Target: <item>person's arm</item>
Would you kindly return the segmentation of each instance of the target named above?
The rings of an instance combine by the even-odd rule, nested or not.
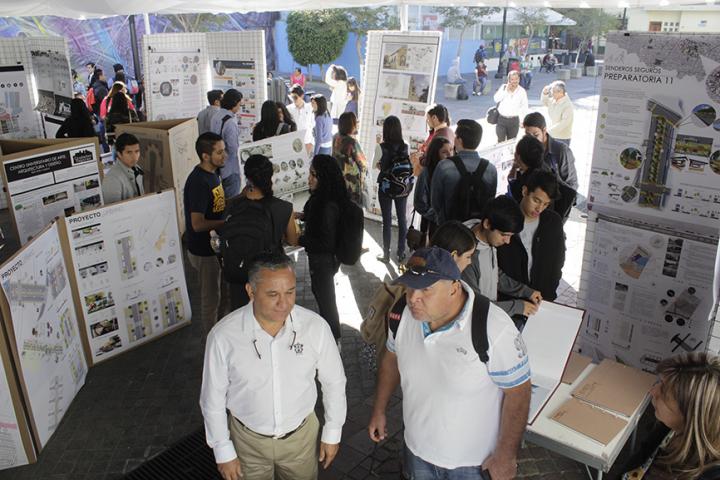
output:
[[[417,213],[427,218],[430,218],[430,213],[432,210],[429,200],[430,186],[428,180],[428,168],[423,169],[418,178],[416,183],[414,195],[414,207]]]
[[[565,149],[566,153],[563,164],[563,170],[566,170],[561,174],[565,176],[565,183],[570,186],[573,190],[577,191],[578,187],[577,171],[576,171],[574,155],[573,154],[569,147]]]
[[[499,103],[505,98],[506,94],[506,84],[504,84],[500,86],[500,87],[496,92],[493,97],[493,99],[495,103]]]
[[[101,189],[104,203],[107,204],[118,202],[122,200],[122,183],[113,175],[107,175],[102,179]]]
[[[359,143],[359,142],[355,141],[353,149],[353,154],[354,160],[358,167],[360,171],[361,177],[363,177],[368,168],[367,161],[365,156]]]
[[[375,168],[382,171],[383,169],[382,161],[383,159],[383,152],[382,148],[379,143],[376,143],[373,156],[373,164],[374,168]]]
[[[381,362],[378,373],[378,377],[375,397],[372,414],[368,427],[368,432],[371,439],[375,442],[379,442],[383,440],[387,437],[387,421],[385,412],[390,399],[394,391],[400,383],[400,374],[396,354],[385,347],[381,356]],[[388,346],[393,342],[391,334],[389,334],[388,341]]]
[[[286,228],[284,236],[285,242],[289,245],[294,246],[298,246],[299,234],[297,222],[293,215],[291,214]]]
[[[445,197],[448,192],[445,192],[444,177],[448,176],[444,170],[444,165],[448,160],[444,159],[436,166],[430,185],[430,204],[432,209],[435,213],[436,219],[436,223],[440,224],[444,219],[444,205]],[[453,188],[448,194],[452,195]]]
[[[327,70],[324,79],[325,83],[329,85],[331,89],[333,89],[337,86],[339,82],[332,77],[333,73],[333,69],[334,65],[330,65]]]
[[[205,214],[192,211],[191,214],[191,224],[194,232],[202,232],[220,228],[225,224],[225,220],[213,220],[205,218]]]
[[[527,93],[525,89],[521,87],[518,87],[520,91],[520,103],[518,115],[519,115],[520,119],[523,119],[525,115],[529,108]]]
[[[324,425],[322,429],[320,446],[319,459],[324,469],[328,468],[337,453],[341,437],[342,427],[345,422],[347,409],[345,389],[346,379],[341,358],[332,333],[327,323],[322,321],[323,331],[320,340],[318,366],[318,379],[321,385],[324,411]]]
[[[479,266],[478,252],[476,250],[472,256],[470,265],[462,272],[462,279],[475,290],[479,291],[480,280],[481,276],[481,272]]]
[[[59,128],[56,133],[55,138],[63,138],[67,137],[68,131],[69,119],[65,119]]]
[[[536,292],[535,290],[521,282],[518,281],[504,273],[500,268],[498,274],[498,290],[499,292],[511,297],[523,299],[530,299]]]
[[[550,93],[551,90],[549,90],[551,87],[548,85],[541,91],[540,98],[544,106],[549,108],[551,96]],[[548,93],[546,93],[546,88],[547,90]]]
[[[233,161],[237,163],[237,166],[232,166],[231,169],[239,172],[239,162],[238,158],[239,142],[239,128],[237,124],[236,118],[232,118],[227,120],[221,134],[222,135],[229,161]]]

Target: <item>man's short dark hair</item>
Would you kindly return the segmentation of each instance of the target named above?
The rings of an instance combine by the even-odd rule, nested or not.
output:
[[[93,62],[87,62],[85,66],[87,67],[88,66],[92,66],[93,68],[97,65]]]
[[[252,259],[248,268],[248,283],[250,283],[254,289],[257,284],[261,270],[268,269],[272,271],[276,271],[288,268],[295,273],[294,261],[283,252],[274,252],[270,253],[260,253]]]
[[[542,114],[538,112],[533,112],[526,115],[523,120],[523,128],[530,127],[534,127],[542,129],[545,129],[547,126],[546,120]]]
[[[123,153],[124,149],[128,146],[135,145],[140,145],[139,139],[135,135],[128,133],[123,133],[118,135],[115,141],[115,145],[116,153]]]
[[[216,101],[220,101],[222,99],[223,95],[223,91],[221,90],[211,90],[207,92],[207,98],[209,105],[213,105]]]
[[[510,232],[516,234],[522,231],[524,224],[524,216],[517,202],[512,198],[506,195],[500,195],[487,203],[482,216],[483,220],[488,220],[490,229],[506,233]]]
[[[202,154],[212,155],[213,150],[216,143],[223,140],[221,136],[215,133],[211,132],[206,132],[201,134],[196,141],[195,148],[198,156],[201,162],[203,161]]]
[[[520,139],[516,145],[516,152],[522,162],[531,170],[538,168],[543,165],[544,149],[544,145],[538,139],[531,135],[527,134]]]
[[[455,135],[462,140],[463,148],[469,150],[475,150],[479,145],[482,138],[482,127],[477,121],[469,119],[462,119],[457,122],[457,126],[455,131]]]
[[[434,104],[427,109],[426,114],[429,116],[433,116],[437,117],[438,121],[441,122],[449,123],[450,119],[449,117],[449,113],[447,109],[444,105],[440,104]]]
[[[558,183],[555,172],[539,169],[532,172],[527,178],[524,183],[528,193],[529,194],[533,192],[539,188],[548,195],[551,200],[555,200],[559,198],[560,195]]]
[[[299,84],[294,84],[290,91],[290,94],[292,94],[296,95],[300,97],[304,97],[304,93],[305,93],[303,89]]]
[[[221,101],[221,108],[231,110],[236,107],[239,102],[244,98],[241,92],[235,89],[228,89],[224,94]]]

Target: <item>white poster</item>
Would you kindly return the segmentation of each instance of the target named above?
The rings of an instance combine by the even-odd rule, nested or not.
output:
[[[481,158],[487,159],[489,163],[495,166],[497,173],[497,183],[496,196],[506,194],[508,190],[508,177],[513,166],[514,162],[514,154],[517,140],[513,139],[505,142],[482,149],[477,152]]]
[[[28,464],[29,460],[23,444],[20,429],[22,428],[15,411],[15,403],[12,397],[7,380],[7,372],[5,367],[0,361],[0,470]]]
[[[70,74],[67,57],[63,53],[49,50],[32,50],[31,58],[38,96],[38,103],[35,109],[43,113],[64,117],[69,117],[72,91]]]
[[[0,66],[0,138],[8,139],[23,138],[37,138],[42,136],[38,129],[37,115],[33,110],[32,101],[30,97],[30,87],[27,83],[26,73],[23,66]]]
[[[178,231],[174,192],[170,190],[157,194],[152,194],[94,210],[85,214],[77,214],[65,219],[82,308],[83,326],[89,339],[93,363],[107,359],[129,348],[146,342],[166,332],[189,322],[191,315],[190,305],[182,261],[182,250]]]
[[[213,89],[226,90],[233,88],[241,92],[243,96],[240,110],[237,115],[240,128],[240,143],[252,141],[252,129],[259,120],[259,110],[257,85],[256,64],[254,60],[214,60],[212,64],[213,80]]]
[[[608,358],[651,372],[660,360],[677,353],[704,351],[710,325],[708,318],[713,305],[713,267],[719,239],[673,232],[655,227],[641,226],[628,221],[599,216],[594,229],[582,275],[586,316],[580,336],[581,352],[597,359]]]
[[[61,217],[103,205],[97,156],[94,142],[87,144],[4,162],[3,166],[8,184],[7,186],[21,244],[25,243],[49,224],[55,217]]]
[[[717,228],[720,224],[720,93],[720,35],[678,35],[617,32],[608,35],[598,115],[598,123],[590,182],[589,201],[595,206],[614,209],[668,224],[682,223]]]
[[[152,120],[162,120],[195,117],[206,105],[205,94],[201,87],[201,76],[208,74],[206,64],[201,64],[201,53],[197,50],[178,52],[160,52],[154,51],[149,53],[149,61],[150,83],[147,92],[152,98]]]
[[[246,161],[251,155],[258,154],[266,156],[273,164],[274,171],[273,178],[273,193],[277,196],[307,190],[308,186],[308,181],[310,158],[304,146],[304,140],[305,131],[303,130],[269,138],[255,142],[241,145],[239,151],[239,158],[242,170]]]
[[[75,396],[84,383],[87,370],[72,293],[60,244],[58,227],[55,222],[49,229],[37,237],[0,269],[2,288],[9,304],[16,346],[20,363],[18,367],[20,379],[24,383],[28,403],[42,448],[58,426]]]

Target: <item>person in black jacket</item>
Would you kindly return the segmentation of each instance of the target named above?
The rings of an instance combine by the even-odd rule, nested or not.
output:
[[[525,116],[523,120],[523,127],[526,133],[535,137],[543,144],[545,149],[544,162],[548,167],[558,174],[559,178],[566,184],[577,192],[578,185],[577,172],[576,172],[574,155],[567,145],[553,138],[547,131],[547,124],[543,115],[538,112],[534,112]]]
[[[276,102],[268,100],[262,104],[261,111],[261,120],[254,126],[252,134],[253,141],[257,141],[272,137],[279,135],[285,134],[290,132],[290,126],[282,121],[281,121]]]
[[[311,163],[308,183],[311,194],[300,216],[305,223],[305,230],[299,239],[299,245],[303,246],[308,256],[312,291],[318,304],[319,313],[329,324],[335,338],[339,342],[341,331],[335,293],[334,275],[338,271],[339,263],[335,256],[339,234],[340,218],[350,201],[344,178],[336,160],[328,155],[316,155]]]
[[[513,235],[508,245],[498,248],[497,252],[499,268],[510,277],[540,292],[543,299],[553,301],[557,296],[556,291],[560,281],[565,258],[565,240],[562,220],[557,213],[547,208],[558,195],[558,183],[554,173],[542,170],[535,170],[526,180],[522,188],[522,198],[520,206],[524,216],[524,227],[519,234]]]
[[[71,110],[70,117],[66,118],[56,133],[56,138],[72,138],[93,137],[96,135],[93,122],[91,115],[84,102],[81,98],[74,98],[71,102]]]
[[[522,188],[528,176],[534,171],[543,167],[544,148],[541,142],[531,135],[526,135],[518,141],[515,148],[514,160],[512,169],[508,178],[508,193],[518,204],[522,199]]]
[[[394,201],[398,224],[398,234],[397,253],[398,261],[402,262],[405,257],[405,241],[407,233],[407,196],[392,198],[385,193],[381,187],[378,192],[378,197],[382,214],[383,254],[378,256],[378,260],[385,263],[389,262],[390,258],[392,219],[392,205]],[[403,141],[402,128],[399,118],[391,115],[383,121],[383,141],[378,144],[375,152],[376,166],[379,170],[377,181],[381,186],[383,180],[389,173],[393,166],[394,161],[403,157],[408,158],[408,145]]]

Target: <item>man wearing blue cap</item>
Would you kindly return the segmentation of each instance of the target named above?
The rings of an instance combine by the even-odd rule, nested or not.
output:
[[[407,304],[396,330],[390,329],[385,352],[380,366],[373,414],[368,428],[371,439],[378,442],[386,438],[386,406],[397,385],[401,384],[403,395],[403,411],[406,464],[412,479],[484,479],[488,472],[493,480],[514,479],[517,469],[516,456],[527,420],[531,393],[529,364],[524,343],[509,316],[493,303],[489,304],[487,316],[487,355],[484,362],[474,346],[471,330],[476,295],[468,285],[460,280],[461,274],[450,253],[437,247],[418,249],[408,261],[408,271],[395,281],[407,287]]]

